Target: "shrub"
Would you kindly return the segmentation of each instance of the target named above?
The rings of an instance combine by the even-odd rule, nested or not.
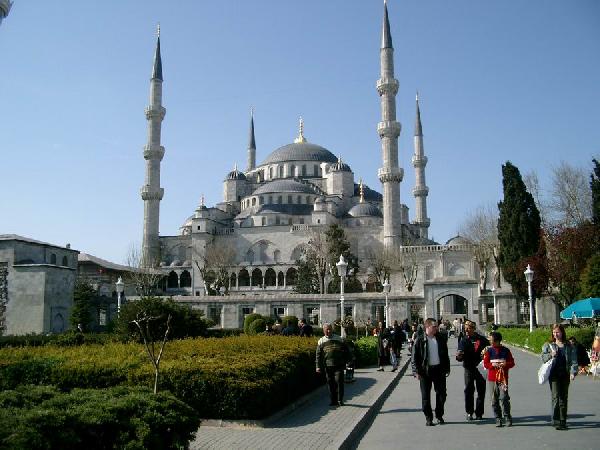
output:
[[[265,319],[261,317],[251,322],[248,328],[247,334],[251,335],[255,335],[260,333],[265,332],[267,324],[266,320]]]
[[[362,337],[355,341],[355,353],[356,363],[357,367],[365,367],[369,366],[376,365],[378,360],[377,353],[377,338],[372,336],[367,337]]]
[[[298,327],[298,318],[295,316],[292,315],[288,316],[284,316],[282,319],[282,328],[286,328],[286,327],[291,325],[293,328],[297,329]]]
[[[244,319],[244,323],[243,327],[244,333],[248,334],[250,324],[256,320],[262,318],[262,315],[256,313],[252,313],[247,315]]]
[[[535,328],[531,334],[528,328],[506,328],[502,327],[497,330],[502,334],[504,342],[521,347],[526,348],[536,353],[541,353],[543,344],[549,341],[551,334],[551,327]],[[592,344],[595,331],[594,328],[588,327],[584,328],[572,327],[565,327],[566,339],[572,336],[576,337],[577,341],[586,348],[590,348]]]
[[[134,387],[117,387],[104,390],[88,389],[76,389],[69,393],[64,393],[55,388],[44,386],[22,386],[17,389],[0,393],[0,443],[7,448],[18,449],[75,448],[98,449],[155,449],[187,447],[199,425],[199,417],[192,408],[168,393],[153,394],[149,389]]]

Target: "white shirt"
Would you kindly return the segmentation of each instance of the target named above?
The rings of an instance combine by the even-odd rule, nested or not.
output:
[[[426,336],[427,340],[428,358],[428,365],[431,366],[440,365],[440,360],[437,340],[434,335],[433,337]]]

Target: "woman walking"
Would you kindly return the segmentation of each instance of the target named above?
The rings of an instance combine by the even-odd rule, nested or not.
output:
[[[576,349],[567,340],[565,331],[563,326],[555,323],[552,327],[552,335],[549,342],[545,343],[542,349],[542,353],[541,358],[544,363],[550,360],[553,360],[549,381],[552,398],[552,414],[553,426],[558,430],[566,430],[567,426],[566,422],[567,414],[568,392],[570,382],[576,376],[578,368]]]

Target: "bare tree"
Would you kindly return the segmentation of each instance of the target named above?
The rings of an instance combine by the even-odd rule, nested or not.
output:
[[[384,248],[383,244],[379,243],[373,246],[367,250],[366,255],[371,262],[376,277],[379,283],[383,284],[384,280],[389,279],[391,272],[400,272],[403,278],[404,286],[411,293],[417,278],[419,266],[417,259],[416,253],[409,248],[414,244],[411,238],[403,238],[403,246],[388,248]]]
[[[527,190],[532,196],[540,214],[541,226],[545,229],[553,220],[551,216],[552,212],[549,204],[540,185],[539,179],[536,171],[533,170],[522,177]]]
[[[151,296],[155,294],[163,275],[157,264],[151,265],[147,264],[143,259],[142,252],[136,245],[132,244],[128,252],[126,259],[126,265],[132,269],[124,275],[132,285],[134,285],[138,294],[143,297]]]
[[[314,266],[317,275],[319,287],[319,293],[321,294],[325,293],[325,277],[329,269],[330,247],[323,229],[319,227],[310,229],[310,237],[307,245],[304,250],[304,255],[308,262]]]
[[[552,181],[550,205],[555,212],[560,225],[569,227],[581,225],[592,217],[592,198],[589,183],[588,173],[583,168],[575,167],[564,161],[563,160],[560,164],[552,169]]]
[[[163,353],[170,331],[171,314],[168,315],[166,322],[166,329],[164,333],[158,353],[156,353],[155,340],[151,331],[151,321],[159,320],[163,317],[151,317],[145,312],[140,312],[132,323],[135,324],[142,338],[148,355],[151,361],[155,371],[154,390],[154,394],[157,394],[158,390],[159,368]]]
[[[229,242],[219,241],[213,236],[211,240],[206,242],[203,252],[194,249],[195,256],[194,262],[202,278],[206,292],[208,292],[208,282],[211,278],[211,273],[214,274],[214,284],[217,289],[222,286],[228,289],[228,282],[229,274],[228,269],[235,263],[236,253],[234,248]]]

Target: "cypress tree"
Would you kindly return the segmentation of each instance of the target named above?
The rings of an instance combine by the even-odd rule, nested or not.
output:
[[[593,159],[594,166],[593,171],[591,175],[590,187],[592,192],[592,212],[593,222],[596,226],[600,226],[600,163],[595,159]]]
[[[525,266],[521,267],[523,260],[536,254],[539,248],[540,240],[540,215],[533,198],[526,188],[518,168],[508,161],[502,166],[503,184],[503,200],[499,203],[498,236],[500,244],[500,253],[499,262],[505,278],[511,285],[513,292],[522,297],[527,297],[527,284],[523,273]]]

